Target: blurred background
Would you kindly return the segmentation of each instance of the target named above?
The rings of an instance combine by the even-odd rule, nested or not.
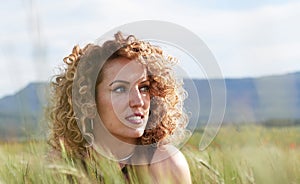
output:
[[[182,26],[194,33],[205,42],[214,55],[220,68],[226,83],[227,91],[227,105],[224,119],[224,123],[260,123],[281,125],[286,124],[298,124],[300,104],[300,51],[300,26],[298,22],[300,15],[300,2],[295,0],[255,1],[238,2],[231,0],[224,1],[218,0],[208,2],[202,1],[140,1],[76,1],[13,0],[2,4],[0,8],[1,25],[0,34],[0,138],[6,140],[30,136],[38,128],[37,123],[41,120],[43,108],[47,103],[45,99],[46,86],[53,74],[57,73],[57,66],[63,65],[62,58],[69,54],[73,46],[77,44],[81,46],[94,41],[109,30],[121,25],[135,21],[146,20],[158,20],[171,22]],[[191,68],[193,80],[198,92],[201,109],[199,118],[192,116],[192,121],[202,125],[208,120],[210,113],[210,91],[209,84],[201,71],[197,73],[187,62],[186,67]],[[192,97],[186,103],[187,109],[194,109]]]
[[[300,2],[296,0],[255,0],[251,1],[217,0],[206,1],[178,0],[151,1],[125,0],[13,0],[2,2],[0,8],[0,179],[0,183],[66,183],[66,172],[89,179],[72,165],[62,165],[52,173],[44,162],[49,146],[44,140],[47,136],[47,125],[43,112],[47,104],[48,84],[52,76],[58,72],[57,66],[62,66],[63,58],[71,53],[73,46],[78,44],[82,47],[94,41],[108,31],[121,25],[136,21],[151,20],[168,21],[182,26],[194,33],[204,41],[215,57],[223,76],[216,78],[205,78],[205,71],[196,71],[192,62],[182,61],[185,71],[193,78],[185,79],[185,86],[190,95],[185,104],[185,108],[196,113],[191,114],[190,125],[194,126],[192,136],[181,149],[189,162],[193,183],[300,183],[300,60],[300,23]],[[205,150],[198,150],[205,131],[204,127],[212,115],[211,108],[212,100],[218,100],[218,89],[215,94],[217,98],[212,99],[210,84],[221,84],[224,81],[226,86],[226,106],[221,128],[217,127],[208,135],[209,141],[214,139]],[[110,182],[120,170],[111,170],[112,163],[104,166],[108,172],[106,178]]]

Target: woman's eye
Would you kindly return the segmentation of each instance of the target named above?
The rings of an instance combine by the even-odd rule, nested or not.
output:
[[[122,86],[118,87],[117,87],[113,89],[113,92],[119,93],[126,92],[126,88]]]
[[[143,92],[149,92],[150,88],[150,87],[151,86],[148,85],[140,87],[140,91]]]

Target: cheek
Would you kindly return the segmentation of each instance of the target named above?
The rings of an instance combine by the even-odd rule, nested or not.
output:
[[[106,128],[110,129],[113,125],[111,124],[114,119],[115,115],[115,112],[113,108],[112,103],[111,101],[103,97],[100,97],[97,102],[97,110],[101,120],[105,126]]]
[[[104,116],[109,112],[112,106],[110,97],[104,93],[98,93],[96,100],[97,106],[97,110],[101,118],[105,118]]]
[[[143,98],[144,103],[144,107],[145,109],[149,109],[150,107],[150,95],[145,95]]]
[[[144,128],[147,126],[149,118],[150,114],[150,105],[151,101],[149,96],[146,98],[144,98],[144,104],[143,108],[145,112],[145,120],[147,123],[146,123]]]
[[[123,98],[124,99],[116,99],[112,100],[111,109],[111,111],[118,113],[122,112],[124,108],[125,106],[126,108],[125,101],[127,101]]]

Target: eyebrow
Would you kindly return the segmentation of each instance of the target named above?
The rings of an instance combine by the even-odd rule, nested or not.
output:
[[[130,84],[130,82],[122,80],[116,80],[112,82],[108,85],[110,86],[114,84],[115,83],[121,83]]]

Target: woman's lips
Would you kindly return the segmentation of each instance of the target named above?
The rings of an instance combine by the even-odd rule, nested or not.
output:
[[[142,113],[134,113],[134,114],[129,116],[125,118],[126,120],[133,124],[139,124],[143,123],[144,114],[143,116]]]

